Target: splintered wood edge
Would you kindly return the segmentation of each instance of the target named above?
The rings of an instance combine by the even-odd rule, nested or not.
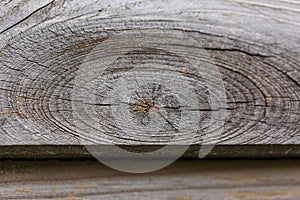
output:
[[[95,159],[88,150],[84,146],[80,145],[12,145],[10,146],[0,146],[0,160],[10,160],[8,159],[17,160],[19,159],[32,160],[59,159],[63,160],[74,159]],[[276,159],[280,158],[284,159],[295,158],[300,158],[300,145],[217,145],[204,159]],[[200,146],[193,145],[182,155],[181,159],[197,159]],[[158,148],[162,146],[140,146],[136,147],[130,146],[123,146],[132,151],[141,148],[144,150],[153,150],[153,147]]]

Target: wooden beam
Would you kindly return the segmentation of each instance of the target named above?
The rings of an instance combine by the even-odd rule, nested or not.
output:
[[[147,145],[164,145],[174,137],[179,141],[191,144],[202,144],[206,133],[208,142],[219,145],[243,146],[252,145],[287,145],[287,149],[300,143],[300,5],[297,1],[287,0],[255,0],[241,1],[237,0],[193,1],[186,0],[154,1],[69,1],[49,1],[19,0],[19,1],[1,1],[0,32],[0,142],[3,148],[27,145],[60,145],[64,146],[100,144]],[[118,95],[118,91],[123,95],[122,84],[118,80],[127,74],[137,78],[128,82],[131,101],[125,105],[121,103],[114,105],[109,98],[111,94]],[[94,63],[108,67],[103,71],[91,71]],[[94,111],[90,113],[75,109],[80,103]],[[178,135],[178,124],[191,130]],[[151,125],[151,121],[162,125],[160,131],[156,131],[157,126]],[[206,66],[215,66],[218,72],[211,71]],[[152,127],[148,133],[140,127]],[[222,130],[219,137],[213,134],[218,130]],[[198,123],[196,133],[194,129],[194,121]],[[136,128],[131,124],[136,124],[138,132],[130,131]],[[199,73],[199,67],[208,74]],[[156,100],[148,92],[153,91]],[[226,112],[227,116],[223,119],[221,115]],[[138,85],[131,85],[135,79]],[[89,81],[95,83],[89,88]],[[92,102],[88,97],[96,97]],[[170,80],[163,83],[167,76]],[[217,102],[215,97],[222,96]],[[186,107],[181,102],[188,102]],[[162,114],[156,110],[163,109]],[[155,75],[151,79],[149,73]],[[78,113],[83,118],[78,119]],[[209,129],[213,124],[214,130]],[[146,84],[140,85],[144,80]]]

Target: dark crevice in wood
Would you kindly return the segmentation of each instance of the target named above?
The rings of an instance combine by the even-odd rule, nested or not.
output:
[[[217,48],[207,47],[203,47],[203,49],[208,50],[215,51],[236,52],[242,53],[252,57],[268,58],[273,57],[275,56],[264,55],[259,53],[251,53],[247,51],[241,49],[229,48]]]
[[[6,32],[16,26],[25,21],[36,13],[42,10],[52,4],[54,4],[52,3],[56,0],[53,0],[53,1],[41,7],[28,15],[26,17],[22,18],[23,19],[19,21],[7,28],[0,32],[0,34],[2,34]]]
[[[85,146],[79,145],[14,145],[10,146],[0,146],[0,160],[36,160],[59,159],[65,160],[80,159],[78,160],[87,159],[96,159],[86,150]],[[206,159],[278,159],[283,159],[300,158],[300,145],[262,145],[246,145],[216,145],[212,151],[208,155]],[[135,145],[131,146],[125,145],[117,145],[131,151],[135,152],[140,151],[152,151],[160,148],[164,146],[160,145]],[[198,152],[201,146],[197,145],[192,145],[180,159],[198,159]],[[176,147],[177,145],[173,146]]]

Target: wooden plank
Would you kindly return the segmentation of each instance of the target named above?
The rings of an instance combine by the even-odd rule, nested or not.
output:
[[[209,142],[221,145],[296,145],[300,143],[300,47],[300,5],[298,1],[284,0],[257,0],[241,1],[237,0],[195,1],[182,0],[162,1],[78,1],[49,1],[45,0],[33,5],[33,0],[1,1],[0,32],[0,113],[0,145],[7,146],[24,145],[84,145],[89,144],[164,145],[174,136],[179,141],[200,145],[204,140],[202,131],[211,125],[207,121],[212,116],[223,112],[228,114],[223,123],[220,116],[220,125],[214,123],[216,130],[222,129],[220,137],[215,137],[213,130],[208,136]],[[85,102],[86,106],[90,103],[94,111],[93,118],[88,118],[87,113],[83,113],[84,122],[78,127],[75,110],[74,87],[84,96],[90,96],[89,88],[80,88],[76,82],[81,68],[89,69],[87,63],[103,63],[111,61],[109,56],[115,59],[106,70],[106,74],[99,77],[100,84],[93,88],[97,99],[93,102]],[[120,87],[117,83],[119,76],[128,73],[137,73],[136,80],[148,80],[146,85],[137,87],[142,97],[133,97],[138,101],[126,106],[118,104],[114,115],[114,105],[106,102],[112,89]],[[166,105],[164,109],[170,119],[164,121],[162,132],[134,132],[132,122],[136,123],[138,128],[146,126],[148,117],[158,124],[165,116],[158,114],[153,107],[154,103]],[[152,81],[157,83],[164,78],[154,75],[153,80],[145,78],[140,71],[148,69],[155,69],[153,73],[173,76],[172,83],[177,91],[170,92],[166,86],[147,84]],[[192,63],[195,62],[214,65],[222,77],[223,82],[208,72],[209,77],[201,77]],[[194,121],[200,122],[196,136],[188,132],[176,135],[176,123],[181,123],[181,117],[187,125]],[[206,95],[221,92],[223,83],[226,96],[225,102],[214,102],[223,106],[212,106],[210,96]],[[177,105],[180,94],[184,100],[190,101],[188,110]],[[156,103],[144,90],[154,90],[160,98]],[[118,115],[118,109],[125,109],[128,116]],[[162,73],[167,65],[171,73]],[[97,130],[97,134],[90,130],[90,126]],[[116,122],[121,116],[121,126]],[[208,85],[212,86],[213,91],[208,91]],[[188,117],[181,115],[184,111]]]
[[[1,199],[44,199],[48,198],[61,199],[158,199],[166,200],[239,199],[253,200],[258,199],[280,200],[287,199],[300,199],[300,164],[299,160],[247,161],[220,161],[178,161],[170,166],[162,170],[148,174],[135,175],[118,172],[103,166],[97,162],[89,161],[43,161],[45,162],[8,161],[2,162],[0,166],[0,195]]]

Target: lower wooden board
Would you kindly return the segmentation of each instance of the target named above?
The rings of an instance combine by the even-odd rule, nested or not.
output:
[[[32,162],[24,161],[5,161],[0,163],[0,199],[47,199],[51,198],[64,200],[91,199],[119,199],[180,200],[201,200],[230,199],[234,200],[238,199],[253,200],[261,199],[266,200],[285,200],[283,199],[295,200],[300,199],[300,160],[222,160],[214,161],[210,160],[202,161],[181,160],[164,169],[147,174],[128,174],[115,171],[102,165],[98,162],[92,161],[55,161],[36,161]]]

